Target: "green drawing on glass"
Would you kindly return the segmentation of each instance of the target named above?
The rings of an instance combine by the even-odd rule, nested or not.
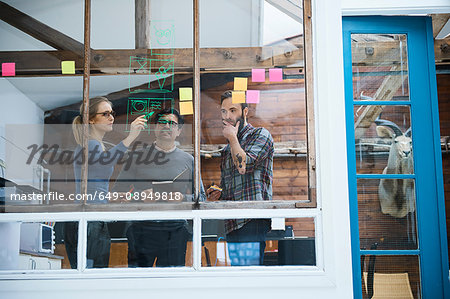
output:
[[[141,85],[142,83],[142,76],[135,76],[138,74],[144,74],[148,75],[148,79],[145,81],[151,81],[150,74],[151,76],[151,59],[147,58],[132,56],[130,56],[129,73],[128,80],[129,78],[129,92],[131,93],[135,93],[140,91],[138,90],[134,90],[135,87]]]
[[[152,59],[152,62],[162,62],[163,64],[159,67],[157,72],[155,74],[157,81],[158,85],[154,87],[157,87],[159,86],[159,92],[169,92],[173,91],[174,68],[174,59]],[[148,87],[152,87],[152,82],[150,82]],[[158,88],[155,89],[157,92]],[[167,82],[167,87],[166,84],[166,80]]]
[[[154,111],[151,112],[146,114],[144,117],[147,121],[149,121],[151,117],[154,113]],[[144,128],[147,128],[148,127],[146,122],[144,125]]]
[[[152,45],[151,50],[151,55],[173,55],[174,51],[174,37],[175,39],[174,33],[175,31],[174,26],[174,22],[170,20],[153,20],[152,23],[150,37]],[[161,51],[162,48],[166,51]]]
[[[129,132],[131,122],[137,117],[143,114],[148,121],[156,113],[164,109],[174,109],[174,100],[172,97],[168,98],[136,98],[130,97],[128,100],[127,111],[127,115],[126,126],[125,131]],[[149,124],[145,126],[145,130],[149,133],[155,130],[155,125]],[[170,128],[164,130],[170,130]]]

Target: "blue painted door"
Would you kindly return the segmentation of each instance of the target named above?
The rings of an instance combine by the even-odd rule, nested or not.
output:
[[[355,298],[367,298],[387,296],[391,298],[449,298],[448,286],[449,274],[447,256],[440,140],[431,18],[425,17],[343,17],[343,30],[345,86],[350,204],[354,293]]]

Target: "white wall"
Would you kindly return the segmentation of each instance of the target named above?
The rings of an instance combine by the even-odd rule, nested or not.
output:
[[[6,177],[16,183],[31,185],[37,187],[39,186],[33,169],[36,165],[36,161],[29,165],[26,165],[29,150],[25,149],[29,145],[35,143],[40,145],[43,141],[43,134],[44,112],[37,105],[18,90],[6,79],[2,78],[0,81],[0,101],[1,105],[0,114],[0,158],[6,162]]]

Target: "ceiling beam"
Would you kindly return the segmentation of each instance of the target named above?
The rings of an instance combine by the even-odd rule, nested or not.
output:
[[[0,19],[38,40],[58,50],[69,51],[74,52],[78,57],[83,57],[84,53],[84,45],[76,40],[52,28],[28,15],[1,1],[0,2]]]
[[[434,38],[438,37],[437,36],[448,21],[450,17],[450,14],[433,14],[432,17],[433,35]]]
[[[247,70],[253,68],[283,67],[295,65],[301,67],[303,63],[303,44],[298,44],[293,48],[291,43],[262,47],[212,48],[200,48],[201,71],[228,71]],[[16,76],[34,76],[57,75],[61,74],[61,68],[60,61],[65,60],[74,60],[77,67],[75,72],[80,75],[82,74],[83,59],[70,51],[0,51],[0,61],[10,61],[16,63]],[[91,74],[128,74],[130,70],[130,56],[148,58],[152,57],[149,49],[129,49],[127,50],[91,50]],[[379,66],[380,64],[394,66],[400,62],[400,57],[398,41],[382,42],[358,42],[358,47],[352,47],[353,63],[366,66]],[[192,72],[192,48],[178,48],[173,50],[172,58],[175,62],[175,72]],[[435,57],[436,65],[444,65],[450,62],[450,38],[435,41]],[[153,62],[151,70],[155,70],[161,66],[163,62]],[[159,49],[152,52],[161,53],[168,53],[168,49]],[[139,73],[138,69],[131,68],[133,72]],[[402,57],[406,57],[405,51]]]
[[[239,47],[237,48],[201,48],[200,53],[201,57],[200,61],[202,70],[208,71],[209,69],[229,71],[230,70],[241,70],[255,67],[266,68],[277,66],[281,67],[297,63],[303,60],[303,52],[299,49],[293,51],[290,48],[287,56],[279,47]],[[91,74],[128,74],[131,72],[137,74],[144,74],[149,71],[140,70],[138,64],[130,65],[130,57],[140,57],[148,59],[152,57],[169,57],[174,60],[175,73],[192,72],[192,48],[178,49],[173,49],[173,54],[169,56],[155,55],[155,53],[166,53],[170,50],[161,49],[153,50],[154,56],[151,55],[151,51],[147,49],[113,50],[92,50],[91,57],[92,57]],[[83,65],[83,59],[77,57],[72,52],[64,51],[9,51],[5,52],[0,52],[0,61],[10,61],[16,63],[16,76],[49,75],[61,74],[60,60],[65,59],[75,60],[76,70],[77,74],[82,74],[82,68],[77,66]],[[155,60],[151,62],[152,72],[157,70],[166,62]]]
[[[380,105],[369,105],[365,107],[360,116],[356,119],[354,127],[355,129],[355,139],[357,140],[364,136],[365,133],[374,122],[377,117],[383,112],[384,106]],[[382,83],[373,96],[373,100],[386,101],[391,101],[393,97],[408,76],[389,75],[384,78]],[[396,65],[390,69],[394,72],[402,70],[400,65]]]

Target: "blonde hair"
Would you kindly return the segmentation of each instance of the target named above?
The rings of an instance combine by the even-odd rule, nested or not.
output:
[[[74,118],[73,122],[72,123],[72,128],[75,140],[76,140],[77,144],[82,145],[83,127],[82,128],[83,121],[82,123],[83,103],[80,107],[80,114]],[[105,102],[112,106],[112,104],[106,97],[98,96],[100,97],[95,97],[89,100],[89,117],[88,121],[94,118],[95,118],[96,114],[98,111],[98,106],[103,102]]]

